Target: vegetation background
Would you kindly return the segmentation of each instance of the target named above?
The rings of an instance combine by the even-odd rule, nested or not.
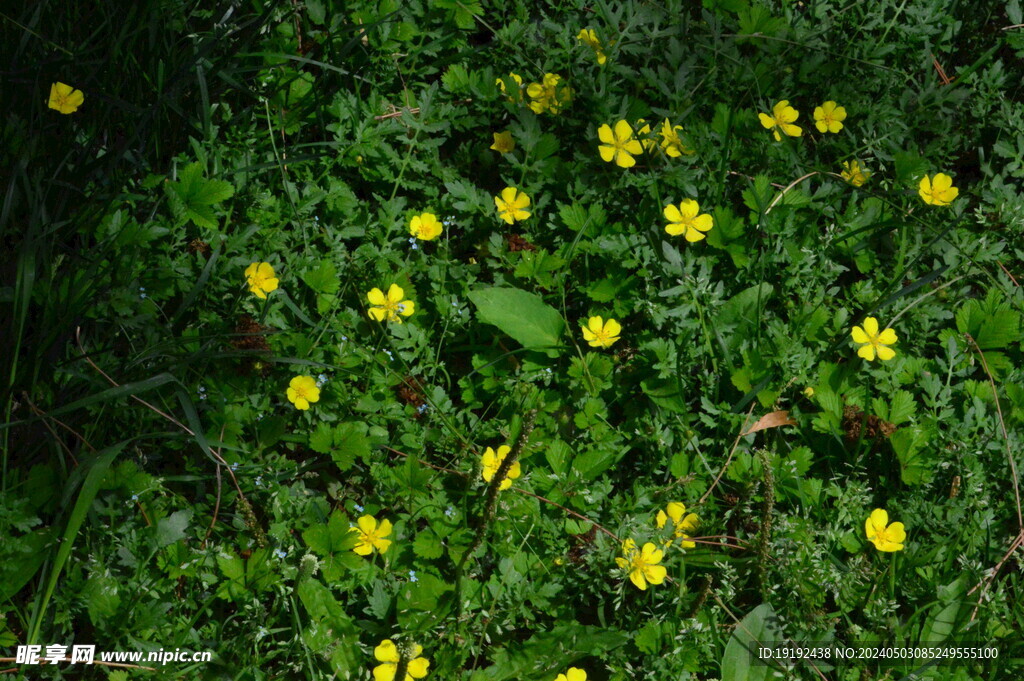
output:
[[[548,2],[478,0],[74,3],[43,0],[0,10],[0,180],[0,359],[4,392],[0,447],[0,656],[28,644],[96,644],[99,650],[213,650],[214,662],[131,669],[0,665],[13,678],[389,679],[398,676],[474,680],[767,679],[1019,679],[1024,662],[1019,479],[1024,422],[1022,327],[1024,260],[1024,28],[1020,0]],[[1000,658],[934,667],[922,659],[803,662],[773,670],[753,664],[745,647],[762,640],[887,646],[989,644]],[[892,360],[863,360],[850,332],[871,316],[898,335]],[[664,208],[694,199],[714,225],[697,241],[667,233]],[[902,551],[879,551],[865,533],[865,519],[878,507],[906,527]],[[604,160],[599,149],[620,120],[637,136],[632,167]],[[798,111],[802,135],[776,138],[758,119],[784,99]],[[369,291],[402,287],[402,322],[373,319]],[[960,193],[945,207],[922,201],[920,180],[948,174]],[[525,220],[501,220],[493,199],[510,186],[531,197]],[[587,343],[582,329],[594,315],[620,322],[620,337],[606,348]],[[83,103],[68,114],[47,106],[54,82],[82,90]],[[842,130],[820,132],[812,112],[830,100],[846,109]],[[409,235],[413,216],[436,215],[444,231],[430,240]],[[270,264],[278,286],[260,290],[246,273],[252,264]],[[665,551],[639,565],[626,540]]]

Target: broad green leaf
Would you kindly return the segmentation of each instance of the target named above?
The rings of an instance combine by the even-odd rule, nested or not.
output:
[[[191,509],[184,509],[159,520],[156,527],[156,538],[158,547],[165,547],[185,537],[187,529],[193,513]]]
[[[552,307],[543,302],[541,296],[514,288],[495,287],[471,291],[468,296],[476,307],[479,318],[486,323],[492,324],[527,348],[536,349],[550,349],[558,345],[565,325],[561,315]]]
[[[767,643],[779,641],[779,635],[774,624],[775,614],[770,604],[765,603],[758,606],[745,616],[733,631],[724,651],[721,666],[721,681],[762,681],[768,677],[771,668],[767,665],[755,663],[757,648]]]

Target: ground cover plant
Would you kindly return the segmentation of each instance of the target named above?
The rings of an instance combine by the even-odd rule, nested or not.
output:
[[[0,658],[23,646],[96,644],[98,650],[211,650],[212,661],[130,666],[0,663],[13,678],[610,680],[641,679],[1018,679],[1024,664],[1020,479],[1024,413],[1024,201],[1019,190],[1024,171],[1024,23],[1020,2],[552,2],[413,1],[104,4],[43,2],[3,13],[2,365],[5,391],[0,494]],[[875,650],[866,657],[757,662],[754,652],[767,644]],[[985,650],[983,657],[930,658],[934,651]]]

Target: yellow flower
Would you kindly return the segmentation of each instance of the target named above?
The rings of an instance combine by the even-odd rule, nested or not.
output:
[[[691,199],[683,199],[678,206],[670,204],[664,208],[663,214],[670,224],[666,225],[665,229],[668,234],[675,236],[683,234],[688,242],[696,242],[705,238],[704,232],[710,231],[714,224],[712,216],[706,213],[700,214],[699,203]]]
[[[442,233],[443,229],[442,225],[435,215],[430,213],[422,213],[411,218],[409,229],[410,234],[418,239],[429,241],[435,239]]]
[[[684,144],[680,137],[678,131],[682,130],[682,126],[677,125],[673,126],[667,118],[662,123],[659,133],[662,139],[660,145],[667,156],[675,158],[685,155],[692,155],[696,152]]]
[[[357,520],[357,526],[348,528],[350,532],[354,532],[358,534],[357,544],[353,547],[353,551],[358,554],[364,556],[370,555],[375,549],[382,554],[386,553],[392,542],[383,538],[390,535],[392,531],[392,523],[386,519],[380,521],[379,526],[377,520],[372,515],[364,515]]]
[[[840,176],[850,184],[856,187],[861,187],[870,176],[869,172],[863,168],[857,160],[852,160],[848,162],[843,162],[843,170]]]
[[[826,101],[822,105],[815,108],[813,114],[815,120],[815,124],[820,133],[824,133],[828,132],[837,133],[844,127],[842,121],[845,120],[847,114],[844,108],[838,105],[833,101]]]
[[[772,130],[776,141],[781,141],[780,129],[786,136],[796,137],[802,135],[802,129],[792,123],[798,118],[799,114],[793,107],[789,106],[788,100],[782,100],[775,104],[772,111],[772,115],[761,113],[758,114],[760,122],[764,128]]]
[[[581,669],[573,667],[570,667],[566,672],[559,674],[554,681],[587,681],[587,676],[585,671]]]
[[[373,675],[374,681],[394,681],[398,666],[401,657],[397,647],[393,641],[389,639],[382,641],[374,650],[375,659],[383,663],[373,668]],[[413,681],[424,677],[428,674],[429,660],[420,656],[423,650],[419,644],[413,644],[411,656],[406,668],[406,675],[404,681]]]
[[[506,445],[500,445],[496,453],[491,447],[487,447],[482,457],[482,476],[485,482],[490,482],[498,471],[506,457],[511,451],[510,447]],[[511,464],[504,480],[502,480],[499,486],[499,490],[504,490],[510,488],[513,480],[520,477],[521,473],[520,462],[517,460]]]
[[[493,143],[489,148],[503,154],[511,152],[516,147],[511,132],[507,131],[503,131],[505,132],[493,133]]]
[[[320,397],[320,391],[315,379],[311,376],[305,375],[292,377],[286,392],[287,398],[298,410],[308,410],[311,403],[317,402]]]
[[[75,89],[71,86],[60,82],[56,82],[51,85],[51,89],[48,102],[49,108],[56,110],[63,114],[71,114],[77,110],[84,100],[84,95],[81,90]]]
[[[888,552],[900,551],[904,548],[903,542],[907,539],[903,523],[899,522],[888,524],[888,513],[882,509],[874,509],[865,522],[865,529],[867,537],[879,551]]]
[[[665,567],[657,564],[662,560],[663,552],[650,542],[644,544],[641,550],[637,550],[634,540],[627,539],[623,542],[622,549],[624,557],[617,557],[616,562],[619,567],[629,571],[629,577],[635,586],[641,590],[646,590],[648,583],[656,585],[662,583],[666,577],[667,571]]]
[[[598,65],[603,65],[607,62],[607,57],[603,50],[602,46],[593,29],[582,29],[576,36],[577,40],[581,41],[595,51],[597,59]]]
[[[495,204],[500,217],[508,224],[513,224],[517,221],[522,221],[528,218],[532,214],[524,209],[530,205],[530,200],[529,196],[513,187],[506,187],[499,196],[494,197]]]
[[[896,343],[898,339],[893,329],[887,328],[880,333],[877,318],[869,317],[864,320],[863,328],[859,326],[854,326],[851,333],[852,338],[855,343],[861,344],[857,355],[868,361],[874,361],[876,354],[880,360],[891,360],[895,355],[895,351],[886,346]]]
[[[267,299],[267,294],[277,289],[280,282],[275,276],[273,268],[269,263],[263,262],[261,263],[253,263],[248,266],[244,272],[251,293],[262,299]]]
[[[619,339],[621,331],[621,325],[617,320],[609,318],[606,322],[601,316],[594,316],[589,318],[587,324],[581,326],[584,339],[592,347],[599,347],[608,348]]]
[[[396,284],[391,284],[386,296],[380,288],[374,288],[366,295],[372,306],[368,311],[369,317],[379,322],[390,321],[402,323],[402,316],[408,317],[414,313],[416,304],[411,300],[404,300],[404,290]]]
[[[598,132],[599,139],[603,144],[599,146],[599,152],[602,159],[607,162],[615,161],[616,165],[623,168],[629,168],[636,164],[633,156],[641,154],[643,150],[642,144],[633,137],[633,131],[627,121],[621,120],[615,124],[614,133],[610,126],[606,124],[599,127]]]
[[[659,510],[656,516],[656,524],[659,529],[664,528],[670,518],[673,526],[673,537],[664,543],[667,546],[672,544],[675,540],[679,540],[682,548],[686,549],[695,548],[695,543],[688,540],[699,524],[699,517],[694,513],[686,514],[686,508],[684,504],[679,502],[670,502],[664,510]]]
[[[938,173],[932,178],[926,175],[921,180],[919,186],[919,193],[924,202],[930,205],[943,206],[949,205],[958,195],[959,191],[958,188],[952,186],[952,178],[944,173]]]
[[[514,93],[510,95],[507,90],[506,80],[501,78],[496,79],[495,84],[499,86],[502,94],[506,96],[507,101],[512,102],[522,101],[522,87],[523,81],[522,77],[515,73],[509,73],[507,78],[516,84],[516,89]]]
[[[572,91],[568,85],[560,85],[562,77],[556,74],[546,73],[540,83],[531,83],[527,88],[526,93],[531,99],[529,106],[535,113],[540,114],[546,112],[558,114],[562,108],[571,101]]]
[[[808,386],[803,390],[803,394],[808,398],[812,398],[815,394],[815,390],[812,386]]]

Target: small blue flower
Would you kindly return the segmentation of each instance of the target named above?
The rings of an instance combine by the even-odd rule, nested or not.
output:
[[[341,336],[342,341],[346,342],[348,341],[348,337],[344,335]]]
[[[353,508],[358,512],[362,513],[364,511],[364,507],[358,504],[353,504]]]
[[[421,414],[425,413],[429,408],[428,404],[423,404],[418,407],[417,408],[418,413]]]
[[[139,295],[141,299],[146,299],[147,296],[145,292],[147,290],[143,287],[139,287]]]
[[[258,486],[262,486],[262,476],[257,476],[257,477],[254,482]]]
[[[409,572],[409,581],[412,582],[418,582],[418,579],[416,575],[415,571],[411,570]]]
[[[328,377],[322,373],[318,375],[316,380],[316,384],[318,388],[322,387],[328,380]]]
[[[133,501],[138,501],[139,497],[138,494],[132,494],[132,497],[131,497]]]
[[[418,246],[417,241],[415,237],[409,237],[408,241],[412,250],[418,250]]]
[[[207,396],[205,387],[201,386],[198,389],[198,396],[200,400],[206,400]]]
[[[390,350],[386,349],[384,349],[383,352],[387,354],[392,361],[394,359],[393,354]]]
[[[274,550],[274,555],[279,558],[283,559],[287,556],[287,552],[279,548]]]
[[[455,512],[454,508],[452,506],[448,506],[445,511],[445,515],[449,518],[451,518],[454,516]]]
[[[237,471],[238,467],[238,462],[233,462],[231,465],[231,470],[233,471]]]

